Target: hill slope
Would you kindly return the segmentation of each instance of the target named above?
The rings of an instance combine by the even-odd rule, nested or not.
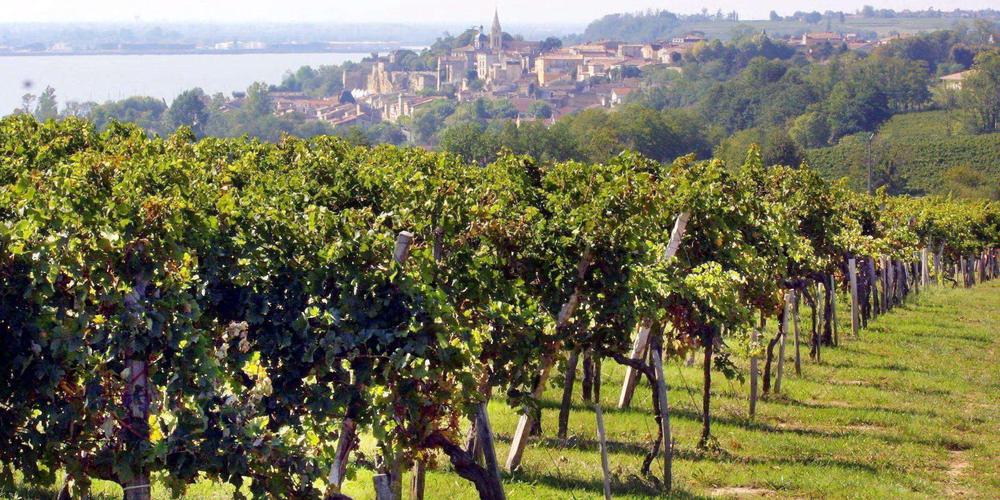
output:
[[[895,191],[919,194],[942,194],[962,188],[955,185],[956,171],[948,171],[954,167],[966,167],[962,170],[981,174],[981,179],[996,185],[996,180],[1000,175],[1000,134],[971,135],[961,131],[953,114],[943,111],[933,111],[897,115],[880,128],[873,146],[874,163],[884,171],[891,165],[894,170]],[[807,150],[806,162],[831,179],[848,177],[852,186],[861,189],[866,185],[867,133],[846,137],[836,146]]]

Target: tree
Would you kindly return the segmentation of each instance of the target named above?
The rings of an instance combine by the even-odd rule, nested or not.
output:
[[[987,174],[981,170],[975,169],[965,165],[958,165],[948,169],[942,173],[942,191],[960,198],[979,199],[989,199],[996,200],[1000,199],[1000,185]]]
[[[976,57],[972,72],[963,81],[959,102],[966,115],[966,122],[969,128],[978,132],[992,132],[1000,130],[1000,51],[995,50],[981,52]]]
[[[808,112],[801,115],[794,120],[788,131],[789,136],[802,148],[813,148],[827,145],[830,135],[829,125],[826,117],[818,112]]]
[[[836,85],[826,102],[827,113],[832,140],[855,132],[872,130],[891,116],[888,97],[877,86],[865,81],[852,79],[842,81]]]
[[[131,97],[125,100],[110,102],[92,106],[89,116],[97,128],[101,129],[105,128],[114,120],[133,123],[148,131],[155,133],[160,133],[173,128],[165,117],[168,108],[162,100],[150,97]]]
[[[58,117],[58,105],[55,93],[55,89],[48,85],[46,88],[38,98],[37,105],[34,114],[37,119],[42,120],[54,119]]]
[[[536,101],[531,104],[528,109],[528,114],[535,118],[544,119],[548,119],[552,117],[552,111],[551,106],[547,103],[543,101]]]
[[[543,53],[552,51],[558,49],[562,47],[562,40],[556,37],[549,37],[542,41],[540,48]]]
[[[771,10],[769,14],[769,17],[770,21],[781,21],[782,17],[776,12],[777,11]]]
[[[251,116],[262,116],[271,114],[273,110],[273,103],[269,94],[269,88],[266,83],[260,82],[255,82],[248,87],[244,108]]]
[[[34,108],[34,104],[37,99],[36,95],[29,93],[25,93],[21,99],[22,103],[21,107],[19,111],[24,114],[32,114]]]
[[[440,148],[445,151],[460,155],[464,160],[484,165],[495,159],[497,152],[493,135],[486,130],[481,124],[473,122],[466,122],[451,126],[441,132]]]
[[[185,91],[175,98],[168,110],[167,114],[169,121],[173,127],[188,126],[199,136],[204,132],[204,128],[207,123],[209,118],[209,114],[205,103],[206,97],[203,91],[199,88],[189,90]]]
[[[97,104],[93,102],[89,102],[67,101],[64,106],[63,116],[86,117],[90,115]]]

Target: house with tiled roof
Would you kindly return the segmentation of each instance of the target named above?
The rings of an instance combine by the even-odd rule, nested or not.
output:
[[[812,46],[824,43],[842,43],[845,39],[841,34],[833,32],[816,32],[814,33],[805,33],[801,36],[800,45],[803,46]]]
[[[976,71],[971,69],[942,76],[939,79],[945,89],[954,90],[961,90],[963,85],[963,81]]]

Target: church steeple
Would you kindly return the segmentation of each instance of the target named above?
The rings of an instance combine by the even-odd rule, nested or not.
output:
[[[490,35],[490,49],[495,52],[500,52],[503,48],[503,33],[498,14],[498,10],[495,10],[495,13]]]

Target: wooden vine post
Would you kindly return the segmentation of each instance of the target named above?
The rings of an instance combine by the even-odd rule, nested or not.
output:
[[[332,492],[339,493],[346,475],[346,468],[350,453],[354,446],[357,439],[356,430],[356,423],[349,417],[343,420],[340,431],[335,456],[328,479],[328,489]]]
[[[414,464],[411,478],[410,491],[410,498],[413,500],[424,500],[426,465],[423,460],[417,460]]]
[[[926,287],[930,284],[929,261],[929,254],[930,252],[928,247],[924,247],[921,251],[921,256],[920,254],[921,262],[920,261],[921,269],[921,286]]]
[[[749,408],[749,413],[750,417],[754,417],[756,412],[756,406],[758,397],[759,357],[755,354],[751,356],[750,363],[750,385]],[[760,333],[757,328],[751,329],[751,345],[756,346]]]
[[[939,286],[943,286],[944,282],[943,259],[943,247],[944,247],[943,243],[939,245],[938,250],[934,254],[933,261],[935,278]]]
[[[129,363],[129,382],[126,389],[130,394],[128,414],[130,426],[138,435],[130,437],[134,443],[140,443],[140,440],[148,440],[149,433],[148,424],[148,361],[140,359],[131,359]],[[125,500],[149,500],[151,496],[151,490],[149,473],[144,468],[140,468],[131,480],[126,481],[123,487]]]
[[[851,304],[851,318],[852,334],[855,338],[858,336],[859,326],[859,313],[858,290],[856,262],[855,257],[848,260],[848,269],[850,286]]]
[[[779,348],[779,354],[777,364],[774,388],[775,394],[780,394],[784,368],[785,353],[787,333],[791,324],[791,317],[792,309],[791,304],[793,295],[790,291],[785,293],[784,298],[784,311],[782,324],[778,326],[781,328]]]
[[[667,247],[664,254],[664,260],[668,262],[673,259],[678,251],[691,215],[689,211],[684,211],[676,218]],[[650,338],[650,328],[652,321],[647,319],[642,322],[636,339],[631,350],[630,358],[637,361],[644,359],[649,346]],[[629,408],[639,373],[632,367],[627,367],[618,405],[619,409]]]
[[[578,362],[581,350],[577,347],[571,351],[567,364],[564,383],[564,387],[558,419],[558,424],[557,437],[560,439],[566,439],[568,426],[569,415]]]
[[[500,480],[500,472],[497,460],[494,439],[488,413],[487,403],[484,402],[479,406],[476,417],[476,423],[477,441],[482,450],[486,469],[496,476],[499,483]],[[505,494],[502,488],[499,492],[501,500],[505,498]]]
[[[799,314],[801,298],[800,294],[796,290],[792,290],[792,308],[794,331],[794,354],[796,375],[801,377],[800,334],[800,321]]]
[[[622,389],[618,404],[619,409],[629,408],[638,377],[638,371],[632,367],[627,367]],[[630,358],[636,360],[645,359],[648,348],[650,330],[651,326],[650,323],[646,322],[639,329],[637,337],[630,353]]]
[[[375,487],[377,500],[400,500],[402,496],[402,465],[398,457],[384,457],[388,461],[383,465],[385,472],[373,476],[373,482]],[[408,258],[413,239],[413,234],[407,231],[402,231],[397,237],[392,259],[401,267]],[[420,477],[418,481],[422,485],[424,477]]]
[[[610,475],[607,445],[604,422],[602,410],[599,402],[594,404],[597,426],[597,430],[600,447],[602,466],[604,495],[606,500],[610,500],[611,496]]]
[[[123,403],[126,408],[126,448],[137,456],[142,456],[144,447],[148,445],[150,434],[148,421],[150,397],[148,382],[149,363],[147,355],[133,352],[130,348]],[[139,275],[135,281],[134,288],[125,298],[125,305],[128,312],[130,326],[139,331],[145,328],[145,300],[149,279]],[[123,482],[124,500],[149,500],[151,496],[150,474],[140,462],[137,470],[133,471],[132,477]]]
[[[836,310],[837,301],[836,280],[832,273],[829,277],[831,300],[831,316],[830,320],[832,328],[833,344],[835,346],[839,345],[839,335],[837,317],[837,308]]]
[[[879,260],[880,267],[879,272],[881,274],[882,288],[882,312],[884,313],[889,312],[889,297],[892,293],[892,287],[889,286],[889,260],[882,256]]]
[[[513,437],[506,465],[507,469],[512,472],[519,467],[531,430],[534,424],[534,412],[527,409],[521,415]],[[580,300],[580,286],[578,283],[567,302],[563,304],[557,317],[556,326],[557,331],[564,329],[568,324]],[[532,398],[536,400],[541,397],[552,368],[557,358],[557,352],[552,352],[544,357],[536,386],[532,393]],[[578,264],[577,273],[578,280],[582,281],[592,262],[592,255],[591,250],[587,249]]]
[[[876,317],[882,312],[880,307],[878,287],[877,286],[877,280],[874,262],[874,259],[869,256],[862,260],[865,267],[866,281],[867,282],[870,296],[869,304],[872,312],[872,318]]]
[[[658,399],[662,437],[663,461],[663,481],[665,490],[669,493],[672,488],[672,459],[673,453],[671,432],[669,418],[668,392],[663,368],[662,353],[662,349],[658,340],[652,350],[652,358],[656,377],[656,388]]]

